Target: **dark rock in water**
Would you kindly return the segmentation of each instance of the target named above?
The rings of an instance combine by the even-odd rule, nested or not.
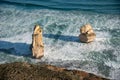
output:
[[[32,45],[31,46],[33,57],[37,58],[41,58],[44,54],[44,45],[42,39],[42,30],[39,25],[35,25],[34,30],[32,37]]]
[[[80,32],[81,34],[79,36],[81,42],[89,43],[90,42],[94,41],[94,40],[96,36],[90,24],[87,24],[85,25],[80,28]]]
[[[97,76],[93,74],[82,71],[74,70],[68,70],[64,68],[61,68],[49,65],[41,64],[37,65],[39,64],[34,65],[36,64],[32,64],[21,62],[16,62],[14,63],[0,64],[0,80],[110,80],[99,76]]]

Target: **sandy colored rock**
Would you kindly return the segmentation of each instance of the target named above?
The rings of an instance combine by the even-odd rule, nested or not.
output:
[[[72,70],[67,70],[67,69],[54,66],[50,65],[42,64],[32,64],[21,62],[16,62],[12,63],[0,64],[0,80],[109,80],[109,79],[98,76],[91,73],[88,73],[84,71]]]
[[[85,25],[80,28],[80,32],[81,34],[79,36],[81,42],[83,42],[87,43],[91,42],[95,40],[96,35],[93,30],[90,24],[87,24]]]
[[[86,33],[90,34],[88,33],[94,33],[94,32],[90,24],[85,24],[87,25],[83,25],[80,29],[80,32],[81,34]]]
[[[42,37],[42,30],[40,26],[39,25],[35,25],[34,30],[32,37],[32,51],[33,57],[37,58],[41,58],[44,54],[44,45],[42,39],[43,35]]]

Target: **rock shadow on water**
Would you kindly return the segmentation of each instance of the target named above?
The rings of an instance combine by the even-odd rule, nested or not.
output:
[[[73,36],[65,35],[53,34],[43,34],[44,37],[49,38],[55,39],[58,40],[56,39],[61,40],[71,42],[76,42],[80,43],[79,37],[77,36]]]
[[[4,52],[4,53],[13,55],[18,56],[31,57],[32,57],[32,54],[30,48],[30,44],[23,43],[19,43],[18,41],[18,43],[14,43],[6,41],[0,41],[0,52]]]

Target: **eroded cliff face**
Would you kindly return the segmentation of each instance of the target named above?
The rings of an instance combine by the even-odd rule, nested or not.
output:
[[[99,76],[93,75],[95,74],[84,72],[86,71],[71,70],[67,70],[67,69],[54,66],[50,65],[42,64],[43,63],[39,64],[31,64],[23,62],[16,62],[12,63],[0,64],[0,80],[110,80]]]
[[[93,30],[90,24],[87,24],[85,25],[80,28],[80,32],[81,34],[79,36],[81,42],[83,42],[87,43],[91,42],[95,40],[96,35]]]
[[[42,38],[43,37],[42,34],[42,29],[39,25],[35,25],[34,30],[32,36],[32,46],[31,44],[32,48],[32,51],[33,57],[38,58],[42,58],[40,57],[44,56],[44,46]]]

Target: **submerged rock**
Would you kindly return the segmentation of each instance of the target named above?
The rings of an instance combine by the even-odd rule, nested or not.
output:
[[[16,63],[12,63],[0,64],[0,80],[109,80],[109,79],[94,75],[95,74],[85,72],[85,71],[72,70],[68,70],[64,68],[56,67],[51,65],[41,64],[32,64],[21,62],[14,62]]]
[[[37,58],[41,58],[44,54],[44,45],[42,39],[42,30],[40,26],[39,25],[35,25],[34,30],[32,36],[32,43],[31,48],[32,46],[32,51],[33,57]]]
[[[93,30],[90,24],[87,24],[85,25],[80,28],[80,32],[81,34],[79,36],[81,42],[85,42],[86,43],[94,41],[94,40],[96,36],[96,35]]]

